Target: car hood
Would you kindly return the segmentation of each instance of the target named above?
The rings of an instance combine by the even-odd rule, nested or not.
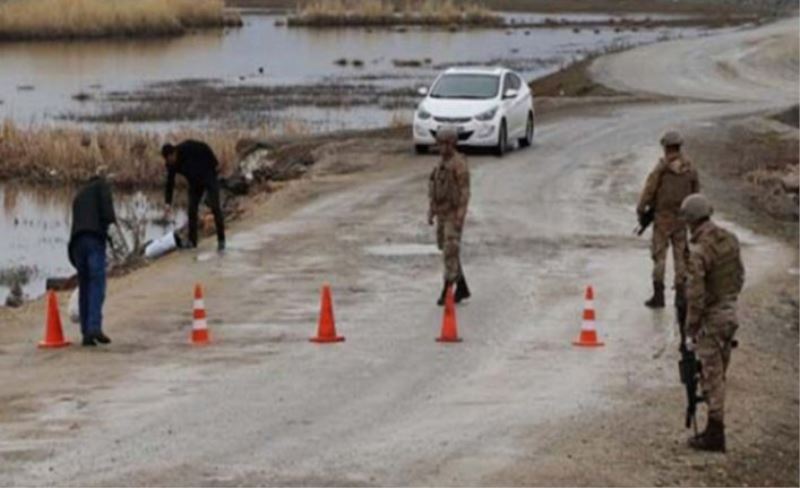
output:
[[[494,99],[484,100],[435,99],[434,98],[427,98],[421,105],[424,109],[436,117],[474,117],[499,105],[498,100]]]

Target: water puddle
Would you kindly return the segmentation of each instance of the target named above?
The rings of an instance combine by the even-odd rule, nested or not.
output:
[[[441,253],[435,245],[419,244],[412,244],[390,244],[366,247],[365,250],[368,254],[384,257],[399,257],[416,256],[437,255]]]

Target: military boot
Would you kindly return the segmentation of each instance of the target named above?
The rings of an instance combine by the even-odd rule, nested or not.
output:
[[[457,286],[455,294],[455,302],[459,303],[471,297],[471,293],[468,286],[465,278],[462,274],[457,283]]]
[[[439,300],[437,301],[437,305],[440,306],[444,306],[445,304],[447,294],[450,284],[449,282],[445,280],[444,284]]]
[[[675,302],[676,306],[682,303],[685,304],[686,296],[686,284],[675,284]]]
[[[645,302],[645,305],[650,308],[656,309],[665,307],[665,303],[664,292],[665,290],[663,282],[657,282],[653,281],[654,290],[654,294],[650,299]]]
[[[698,450],[716,452],[726,452],[726,446],[724,428],[723,422],[713,419],[709,419],[706,429],[703,433],[689,439],[689,446],[694,449]]]

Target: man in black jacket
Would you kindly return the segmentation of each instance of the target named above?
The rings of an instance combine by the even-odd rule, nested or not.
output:
[[[110,187],[104,177],[105,167],[100,167],[95,175],[79,192],[73,201],[71,235],[68,247],[70,261],[77,270],[79,283],[79,312],[84,346],[96,346],[96,343],[109,344],[111,340],[102,332],[102,312],[106,288],[106,244],[108,240],[108,229],[110,225],[116,223],[116,219]]]
[[[220,203],[220,190],[218,178],[218,160],[209,146],[203,142],[192,140],[187,140],[175,146],[167,144],[162,147],[162,154],[165,160],[167,172],[167,179],[165,197],[167,213],[171,213],[171,208],[176,174],[181,174],[186,178],[189,188],[189,205],[188,209],[189,229],[189,239],[190,245],[196,247],[198,242],[198,215],[199,205],[204,195],[206,203],[213,212],[218,242],[218,250],[223,251],[225,247],[224,219]]]

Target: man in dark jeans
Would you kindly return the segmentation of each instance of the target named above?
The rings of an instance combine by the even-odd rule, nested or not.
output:
[[[116,223],[116,219],[110,187],[105,178],[105,168],[101,167],[96,174],[79,192],[73,202],[71,236],[68,247],[70,261],[77,270],[79,285],[79,312],[84,346],[94,346],[98,344],[110,344],[110,339],[102,332],[102,312],[106,288],[106,245],[108,238],[108,229],[110,225]]]
[[[187,140],[175,146],[167,144],[162,147],[162,154],[165,160],[167,172],[167,180],[165,193],[166,211],[168,217],[171,211],[175,181],[175,174],[181,174],[186,178],[189,188],[189,205],[188,210],[190,246],[196,247],[198,243],[198,212],[200,203],[205,194],[206,205],[213,211],[218,242],[218,251],[225,251],[225,242],[224,219],[220,203],[220,188],[218,178],[218,160],[209,146],[203,142],[191,140]]]

